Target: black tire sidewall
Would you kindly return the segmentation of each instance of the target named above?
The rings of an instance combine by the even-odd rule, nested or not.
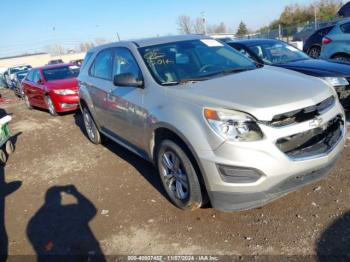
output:
[[[201,207],[203,203],[203,199],[201,191],[201,186],[193,164],[181,146],[174,142],[170,140],[163,140],[160,144],[157,151],[156,159],[158,172],[164,188],[167,194],[170,199],[175,205],[181,209],[186,210],[193,210],[197,209]],[[189,189],[189,195],[187,199],[183,201],[176,198],[167,186],[163,177],[161,169],[162,155],[169,150],[176,154],[180,159],[185,170],[187,177]]]
[[[337,55],[332,59],[339,61],[346,62],[350,62],[350,56],[344,55]]]
[[[316,46],[314,46],[310,48],[308,54],[310,57],[311,57],[310,53],[311,54],[313,50],[317,50],[318,56],[319,57],[312,57],[313,58],[317,59],[318,58],[319,58],[321,52],[321,48]]]

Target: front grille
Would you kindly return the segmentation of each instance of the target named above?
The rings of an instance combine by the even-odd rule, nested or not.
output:
[[[337,117],[327,123],[321,127],[316,128],[302,133],[278,139],[276,144],[279,149],[291,158],[295,159],[306,158],[324,154],[330,151],[338,142],[341,139],[344,126],[344,122],[341,116],[337,116]]]
[[[335,101],[336,101],[334,96],[332,96],[328,98],[321,102],[316,105],[305,108],[274,116],[272,120],[269,124],[270,125],[274,127],[281,127],[293,124],[299,123],[313,119],[318,116],[322,114],[328,110],[334,105]]]

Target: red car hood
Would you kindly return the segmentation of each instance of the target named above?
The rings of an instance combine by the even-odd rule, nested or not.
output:
[[[50,89],[65,89],[78,90],[78,83],[76,78],[68,78],[70,79],[65,79],[50,81],[46,82],[46,86]]]

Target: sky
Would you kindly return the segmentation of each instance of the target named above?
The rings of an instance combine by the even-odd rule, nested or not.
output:
[[[254,30],[268,24],[273,20],[277,18],[285,6],[292,3],[309,4],[313,0],[122,0],[18,0],[16,1],[2,1],[1,5],[0,28],[0,57],[5,57],[20,54],[46,51],[48,46],[58,44],[68,48],[73,48],[85,41],[90,41],[100,38],[116,41],[118,33],[122,40],[165,35],[178,34],[177,18],[181,15],[187,15],[194,18],[199,17],[204,14],[208,24],[216,24],[223,22],[231,28],[236,29],[240,21],[244,21],[250,29]]]

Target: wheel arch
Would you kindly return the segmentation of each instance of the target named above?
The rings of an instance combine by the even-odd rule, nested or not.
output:
[[[157,167],[156,153],[158,149],[158,146],[162,140],[167,139],[171,140],[171,141],[180,143],[179,145],[186,153],[190,159],[193,164],[195,169],[198,174],[198,178],[201,184],[202,188],[202,192],[207,198],[207,183],[204,175],[205,173],[200,163],[199,158],[189,140],[176,128],[172,126],[167,124],[163,124],[154,129],[152,138],[150,146],[151,158]]]
[[[338,52],[334,54],[331,56],[331,59],[333,59],[337,56],[345,56],[350,58],[350,54],[348,54],[344,52]]]
[[[317,44],[312,44],[307,50],[307,52],[308,54],[311,49],[316,47],[317,48],[321,49],[322,48],[321,45]]]

